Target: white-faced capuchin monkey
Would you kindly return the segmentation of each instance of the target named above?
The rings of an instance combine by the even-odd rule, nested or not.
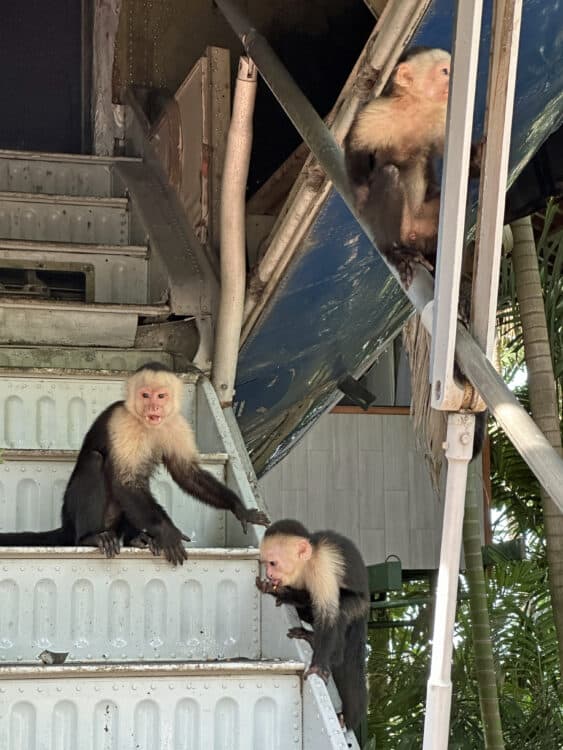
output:
[[[355,198],[357,210],[371,228],[377,247],[398,270],[404,283],[411,284],[413,263],[421,263],[432,270],[435,255],[439,214],[440,190],[435,171],[435,161],[443,156],[450,71],[450,54],[444,50],[414,47],[402,56],[381,94],[360,110],[345,140],[345,158],[348,175]]]
[[[188,555],[182,541],[191,541],[174,524],[166,512],[156,501],[150,490],[149,481],[158,465],[163,463],[176,483],[184,490],[206,504],[219,509],[230,510],[241,523],[245,532],[248,524],[268,525],[266,513],[245,507],[237,495],[200,466],[198,451],[192,429],[180,412],[183,387],[182,381],[168,368],[158,363],[148,363],[140,368],[128,379],[126,399],[114,403],[98,416],[85,437],[64,494],[61,528],[49,531],[0,534],[0,546],[56,545],[67,546],[98,546],[109,558],[119,553],[121,540],[125,545],[148,547],[154,555],[162,553],[172,564],[182,564]]]
[[[312,629],[292,628],[288,631],[288,637],[306,639],[313,648],[311,663],[304,676],[317,674],[326,682],[332,673],[342,701],[344,722],[349,729],[356,729],[366,710],[367,694],[365,670],[366,644],[366,624],[370,606],[367,571],[360,552],[349,539],[333,531],[322,531],[311,533],[297,520],[285,519],[273,523],[265,532],[260,549],[260,559],[265,565],[266,579],[257,578],[256,583],[261,592],[273,595],[276,599],[276,605],[287,604],[294,605],[301,619],[312,625]]]

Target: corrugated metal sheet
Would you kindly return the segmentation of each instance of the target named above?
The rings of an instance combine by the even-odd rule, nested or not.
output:
[[[37,193],[61,195],[110,197],[112,194],[111,161],[87,157],[59,155],[38,155],[24,152],[20,153],[0,150],[0,191],[9,191],[27,193]]]
[[[21,241],[6,241],[0,239],[0,267],[3,260],[7,260],[21,268],[30,268],[30,263],[41,263],[44,269],[66,270],[72,263],[72,270],[77,271],[85,267],[94,273],[94,295],[88,302],[103,303],[142,304],[147,303],[147,248],[135,246],[66,245],[62,243],[52,243]]]
[[[0,749],[9,750],[285,750],[301,747],[301,726],[302,722],[300,680],[296,674],[274,674],[199,676],[194,674],[147,677],[140,676],[115,676],[95,679],[81,678],[29,680],[2,680],[0,690]]]
[[[200,559],[194,551],[184,565],[176,568],[162,559],[137,550],[123,551],[118,559],[110,560],[84,549],[72,548],[73,558],[64,557],[72,552],[61,547],[50,551],[19,548],[18,552],[0,548],[0,661],[39,663],[38,656],[44,649],[69,653],[68,661],[115,661],[194,660],[240,658],[256,659],[260,656],[259,593],[254,583],[259,571],[258,560],[249,558],[206,556]]]
[[[71,197],[62,195],[54,196],[47,196],[39,194],[2,192],[0,196],[0,236],[9,239],[16,239],[124,245],[129,243],[129,224],[128,201],[123,198]]]
[[[0,376],[0,448],[25,449],[78,450],[87,431],[96,417],[110,404],[124,397],[124,378],[105,378],[73,377],[32,378]],[[195,386],[186,383],[183,414],[194,424],[195,412]]]
[[[19,461],[5,460],[0,467],[0,532],[17,531],[37,531],[57,528],[60,524],[62,501],[66,484],[74,466],[74,460],[62,461],[28,460]],[[159,503],[163,506],[186,535],[190,537],[192,546],[224,546],[226,530],[225,512],[213,509],[189,496],[174,482],[164,468],[159,468],[151,482],[151,489]],[[224,483],[227,456],[207,457],[203,455],[202,466]]]

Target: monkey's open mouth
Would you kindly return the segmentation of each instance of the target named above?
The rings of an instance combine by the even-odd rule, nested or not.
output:
[[[154,424],[159,424],[163,420],[162,419],[161,415],[157,414],[148,414],[146,418],[149,423]]]

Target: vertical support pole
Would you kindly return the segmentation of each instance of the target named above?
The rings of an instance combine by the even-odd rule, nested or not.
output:
[[[451,83],[448,107],[446,144],[441,194],[433,328],[432,334],[431,357],[432,407],[454,412],[461,406],[463,394],[454,381],[453,370],[460,279],[465,236],[465,220],[474,104],[483,0],[459,0],[457,6]]]
[[[489,79],[486,126],[486,142],[481,170],[479,209],[477,219],[472,312],[472,331],[476,340],[485,352],[488,359],[492,360],[494,347],[496,314],[501,253],[502,233],[504,218],[509,154],[522,9],[522,0],[495,0],[493,27],[493,40]]]
[[[232,116],[228,134],[221,195],[221,291],[212,375],[212,382],[223,408],[232,404],[243,315],[246,277],[246,190],[253,131],[252,123],[257,84],[257,69],[250,58],[240,57],[234,100]]]
[[[472,456],[475,418],[473,414],[449,413],[448,418],[446,454],[448,465],[441,549],[436,597],[431,668],[427,688],[423,750],[448,750],[448,743],[452,685],[451,680],[451,662],[461,548],[468,466]]]

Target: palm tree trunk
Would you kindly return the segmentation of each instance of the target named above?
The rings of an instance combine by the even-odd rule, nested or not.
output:
[[[527,369],[531,412],[535,421],[553,447],[561,454],[561,437],[555,378],[551,356],[537,255],[530,217],[511,223],[514,241],[512,260],[523,334],[525,358]],[[563,515],[542,488],[541,495],[545,528],[550,590],[558,639],[560,665],[563,665]]]
[[[483,730],[486,750],[504,750],[504,745],[500,715],[497,682],[492,647],[486,587],[481,546],[480,506],[477,501],[476,483],[478,479],[474,465],[470,465],[463,528],[463,543],[465,562],[465,572],[468,584],[473,646],[475,657],[475,671],[477,680]]]

